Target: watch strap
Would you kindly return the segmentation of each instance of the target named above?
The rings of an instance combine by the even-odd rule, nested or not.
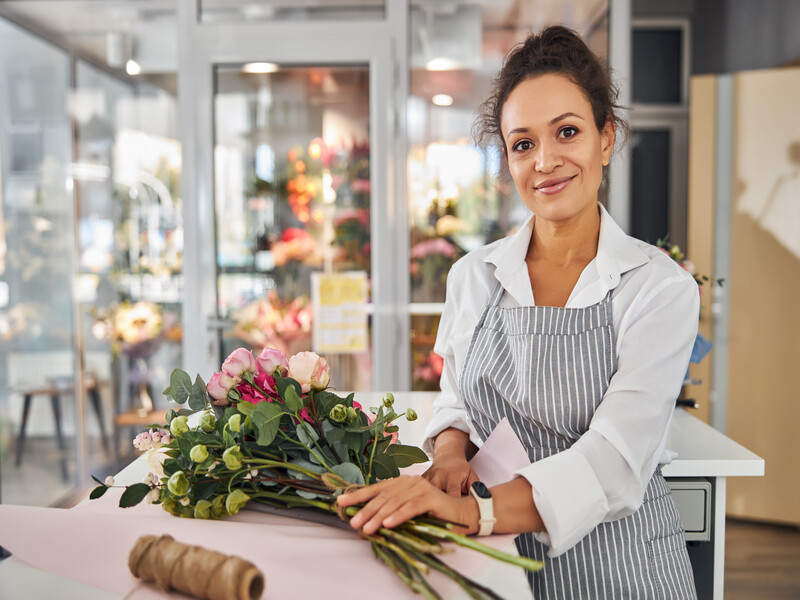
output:
[[[477,502],[479,510],[479,528],[477,534],[479,536],[487,536],[491,534],[496,521],[493,509],[493,500],[491,497],[485,498],[479,495],[473,487],[475,484],[470,487],[470,493]]]

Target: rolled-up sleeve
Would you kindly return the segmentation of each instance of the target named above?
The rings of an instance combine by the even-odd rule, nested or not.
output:
[[[661,281],[630,306],[619,325],[617,369],[586,433],[569,449],[524,467],[516,472],[531,484],[534,502],[545,526],[545,531],[534,535],[550,547],[548,556],[555,557],[570,549],[601,522],[615,520],[633,513],[641,506],[645,490],[664,448],[670,421],[688,363],[698,326],[699,296],[695,281],[686,274],[678,274]]]

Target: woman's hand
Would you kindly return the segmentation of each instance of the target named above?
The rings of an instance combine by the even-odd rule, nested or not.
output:
[[[469,489],[472,483],[480,480],[464,456],[457,453],[451,453],[439,457],[435,456],[432,466],[422,476],[450,496],[457,498],[469,493]]]
[[[466,529],[457,528],[457,533],[470,534],[478,531],[479,512],[477,502],[470,496],[464,498],[449,496],[421,476],[402,475],[337,497],[338,504],[345,507],[363,503],[367,503],[349,522],[354,529],[361,529],[368,534],[374,534],[380,527],[393,528],[421,514],[429,513],[437,518],[466,525]]]

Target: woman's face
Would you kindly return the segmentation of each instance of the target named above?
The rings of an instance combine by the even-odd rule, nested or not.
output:
[[[510,172],[523,202],[537,217],[556,222],[572,220],[596,205],[598,191],[602,178],[602,168],[609,163],[614,141],[614,128],[611,121],[600,132],[596,127],[590,102],[581,88],[564,75],[546,74],[521,82],[510,94],[502,109],[501,128],[505,144]]]

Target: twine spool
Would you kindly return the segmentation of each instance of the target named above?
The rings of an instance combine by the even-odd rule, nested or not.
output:
[[[154,582],[165,591],[176,590],[203,600],[257,600],[263,593],[265,586],[264,576],[255,565],[238,557],[227,555],[198,546],[190,546],[176,541],[169,535],[156,536],[146,535],[140,537],[129,553],[128,564],[133,575],[147,582]]]

